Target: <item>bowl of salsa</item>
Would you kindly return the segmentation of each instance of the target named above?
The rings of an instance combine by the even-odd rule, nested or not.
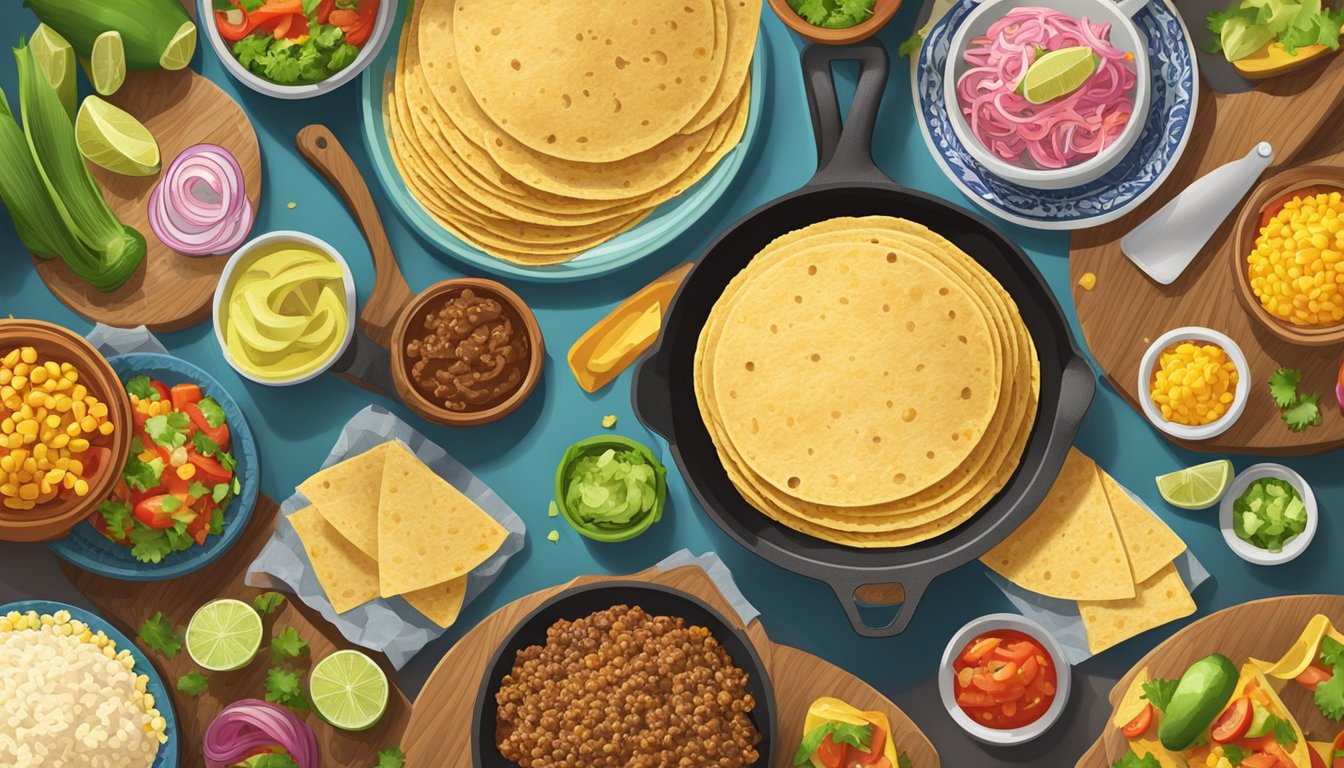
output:
[[[1020,615],[1003,613],[984,616],[971,621],[952,636],[943,655],[939,673],[939,691],[945,707],[955,722],[973,738],[993,745],[1017,745],[1033,740],[1049,729],[1062,713],[1070,694],[1071,670],[1062,647],[1043,627]]]

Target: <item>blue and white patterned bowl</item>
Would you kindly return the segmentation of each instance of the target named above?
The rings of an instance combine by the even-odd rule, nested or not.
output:
[[[953,36],[979,4],[970,0],[960,0],[931,29],[911,67],[912,91],[921,132],[937,163],[952,182],[974,203],[1002,219],[1036,229],[1067,230],[1096,226],[1117,219],[1156,191],[1176,164],[1190,139],[1198,100],[1197,65],[1191,40],[1181,18],[1162,0],[1154,0],[1131,19],[1147,41],[1152,76],[1149,111],[1141,135],[1127,155],[1109,173],[1083,185],[1059,190],[1033,189],[996,177],[976,161],[954,131],[944,96],[944,74]]]
[[[237,542],[248,522],[259,493],[259,464],[254,437],[237,403],[216,379],[195,365],[172,355],[152,353],[135,353],[110,357],[109,362],[123,383],[139,374],[162,380],[169,385],[189,381],[197,383],[205,395],[214,398],[225,412],[231,435],[231,452],[236,460],[235,474],[241,485],[241,492],[233,499],[225,513],[222,534],[208,538],[206,544],[170,554],[159,563],[141,563],[133,557],[129,548],[109,540],[83,520],[65,537],[48,543],[48,548],[61,559],[88,572],[129,581],[159,581],[177,578],[205,567],[220,557]]]
[[[127,649],[134,660],[134,673],[146,675],[149,679],[146,691],[154,696],[155,705],[166,722],[166,733],[168,741],[160,746],[151,768],[177,768],[179,764],[180,738],[172,700],[162,677],[138,646],[101,616],[72,605],[48,600],[24,600],[0,606],[0,616],[14,610],[23,613],[34,611],[40,614],[53,614],[62,610],[68,611],[72,619],[82,622],[95,632],[101,631],[115,643],[118,650]]]

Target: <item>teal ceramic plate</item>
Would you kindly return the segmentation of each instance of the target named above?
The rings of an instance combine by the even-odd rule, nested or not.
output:
[[[393,35],[363,76],[362,86],[364,138],[377,178],[396,209],[412,228],[439,250],[466,264],[499,275],[533,281],[566,281],[584,279],[606,274],[629,265],[659,249],[687,230],[721,198],[737,175],[759,132],[767,83],[767,39],[762,25],[752,66],[752,85],[749,120],[739,146],[726,155],[711,173],[681,195],[661,205],[639,225],[569,261],[560,264],[532,267],[511,263],[489,255],[462,240],[443,228],[410,193],[391,156],[383,107],[400,45],[400,34]],[[410,4],[404,3],[393,30],[401,30]]]
[[[166,722],[167,743],[161,744],[151,768],[177,768],[179,764],[180,739],[173,705],[162,677],[138,646],[100,616],[72,605],[47,600],[25,600],[0,606],[0,616],[14,610],[23,613],[34,611],[40,614],[54,614],[62,609],[68,611],[73,619],[84,623],[95,632],[101,631],[116,643],[117,650],[128,649],[134,660],[134,670],[136,674],[143,674],[150,678],[145,690],[154,696],[155,705]]]

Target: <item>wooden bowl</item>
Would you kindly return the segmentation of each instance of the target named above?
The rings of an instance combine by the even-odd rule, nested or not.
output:
[[[786,0],[769,0],[769,4],[778,17],[796,33],[813,42],[831,45],[844,45],[859,42],[877,33],[890,21],[900,7],[903,0],[876,0],[871,18],[855,26],[842,29],[828,29],[813,25],[797,14]]]
[[[1270,177],[1252,191],[1244,205],[1236,224],[1234,244],[1230,259],[1231,268],[1236,276],[1237,294],[1246,311],[1278,338],[1289,343],[1306,346],[1328,346],[1344,342],[1344,322],[1322,327],[1303,327],[1284,322],[1272,316],[1263,309],[1251,286],[1248,270],[1245,265],[1246,257],[1254,248],[1260,229],[1261,216],[1269,205],[1284,195],[1313,186],[1337,189],[1344,193],[1344,169],[1323,165],[1311,165],[1291,169]]]
[[[456,278],[434,284],[417,295],[403,310],[397,321],[391,344],[391,365],[393,378],[399,398],[417,414],[432,422],[449,426],[467,427],[484,425],[501,419],[519,407],[533,392],[540,378],[545,358],[544,340],[539,326],[531,310],[517,294],[499,282],[477,278]],[[531,357],[521,385],[514,393],[502,402],[481,410],[453,411],[429,400],[413,383],[410,376],[412,361],[405,353],[406,345],[412,327],[424,315],[427,305],[456,294],[470,288],[478,294],[498,299],[512,312],[529,338]]]
[[[110,457],[88,481],[89,494],[65,501],[56,499],[30,510],[13,510],[0,506],[0,540],[24,542],[46,541],[59,538],[92,513],[110,494],[128,458],[130,449],[132,416],[130,401],[122,383],[105,358],[82,337],[66,328],[42,321],[21,319],[17,320],[0,320],[0,357],[17,347],[30,346],[37,348],[39,359],[72,364],[80,374],[79,382],[96,398],[107,405],[110,419],[117,428],[111,436],[99,439],[95,444],[110,449]]]

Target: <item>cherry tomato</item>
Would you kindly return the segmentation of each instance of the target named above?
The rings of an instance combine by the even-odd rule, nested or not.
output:
[[[198,403],[203,397],[200,387],[193,383],[185,382],[174,385],[170,390],[171,396],[171,401],[175,410],[183,410],[186,405]]]
[[[162,400],[171,401],[171,396],[169,388],[162,382],[156,379],[151,381],[151,385],[154,390],[156,390]]]
[[[207,496],[197,502],[197,516],[187,525],[186,532],[199,545],[204,545],[208,536],[212,515],[215,505],[213,499]]]
[[[151,528],[160,529],[172,527],[176,522],[171,513],[163,510],[164,499],[169,498],[169,494],[162,494],[147,498],[136,505],[134,512],[136,519]],[[185,497],[179,496],[179,500],[185,505],[186,501]]]
[[[1226,744],[1240,739],[1247,731],[1251,724],[1253,716],[1253,706],[1249,697],[1242,696],[1232,702],[1215,721],[1211,729],[1211,738],[1213,742],[1220,744]]]
[[[159,488],[173,494],[185,494],[190,486],[190,482],[181,478],[177,473],[177,468],[171,465],[171,452],[163,446],[156,445],[155,448],[164,464],[164,468],[159,478]]]
[[[1298,676],[1295,679],[1298,684],[1304,688],[1311,691],[1315,691],[1319,684],[1326,682],[1333,677],[1333,672],[1313,663]]]
[[[1144,708],[1127,724],[1121,730],[1123,735],[1130,739],[1136,738],[1147,732],[1151,725],[1153,720],[1153,709],[1151,704],[1145,704]]]
[[[197,480],[208,487],[222,483],[229,482],[233,477],[233,473],[226,469],[213,457],[202,456],[193,451],[189,451],[189,460],[197,469]]]
[[[869,751],[864,751],[852,746],[847,746],[844,762],[844,768],[871,768],[878,760],[883,758],[882,752],[885,744],[885,732],[874,725]]]
[[[195,428],[204,434],[219,445],[222,450],[228,450],[230,439],[230,433],[227,423],[222,423],[217,427],[211,427],[199,405],[194,403],[187,405],[181,409],[187,414]]]
[[[818,748],[817,753],[819,759],[826,768],[842,768],[847,746],[833,741],[831,734],[827,734],[823,739]]]

